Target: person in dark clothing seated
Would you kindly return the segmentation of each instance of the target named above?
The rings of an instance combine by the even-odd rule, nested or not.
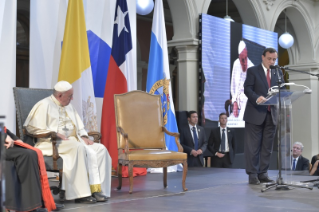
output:
[[[291,170],[296,171],[309,170],[309,160],[306,158],[302,156],[303,147],[304,147],[302,143],[300,142],[295,142],[293,146],[292,153],[293,151],[291,165]]]
[[[55,204],[54,200],[51,193],[45,168],[43,157],[41,151],[27,144],[26,144],[15,135],[5,128],[4,129],[5,146],[4,153],[4,157],[7,162],[5,172],[5,185],[6,190],[5,195],[5,202],[4,204],[7,210],[22,211],[46,211],[59,210],[65,207],[60,204]]]
[[[318,167],[319,159],[319,154],[313,156],[311,161],[312,167],[312,169],[310,171],[310,175],[319,176],[319,165]]]

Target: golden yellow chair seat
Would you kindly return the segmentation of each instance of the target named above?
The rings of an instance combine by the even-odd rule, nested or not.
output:
[[[168,131],[164,126],[164,122],[162,109],[161,96],[159,95],[153,95],[140,91],[133,91],[123,94],[114,95],[115,116],[116,120],[118,153],[118,172],[119,186],[117,187],[120,191],[122,184],[122,166],[128,166],[130,186],[129,193],[132,193],[133,187],[133,167],[163,168],[163,182],[165,189],[167,186],[167,167],[172,165],[183,164],[182,186],[184,191],[187,191],[185,184],[188,166],[187,165],[187,154],[183,153],[183,149],[179,142],[179,133],[173,133]],[[166,150],[165,134],[175,137],[175,143],[178,149],[178,152]]]
[[[185,153],[177,152],[166,150],[135,150],[129,152],[131,153],[127,154],[128,160],[182,160],[187,159],[187,155]],[[119,159],[121,159],[125,160],[125,154],[121,154],[119,157]]]

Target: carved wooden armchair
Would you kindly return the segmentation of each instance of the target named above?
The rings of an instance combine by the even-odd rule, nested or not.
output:
[[[170,133],[164,126],[161,99],[160,95],[153,95],[140,91],[132,91],[127,93],[114,96],[115,111],[117,131],[118,157],[118,174],[119,184],[118,188],[120,191],[122,184],[122,166],[128,166],[129,174],[129,182],[130,184],[129,193],[132,193],[133,187],[133,166],[151,168],[151,167],[156,168],[163,167],[163,182],[165,189],[167,186],[167,167],[170,166],[182,163],[183,165],[183,171],[182,186],[184,191],[186,191],[185,182],[188,168],[187,163],[187,154],[183,153],[183,149],[178,141],[179,133]],[[178,152],[166,150],[165,139],[165,133],[171,136],[175,136],[175,141],[178,148]]]
[[[44,156],[45,166],[46,164],[46,170],[52,172],[59,172],[59,187],[54,186],[50,187],[54,194],[60,193],[60,201],[64,201],[64,191],[60,192],[62,183],[63,164],[63,160],[59,155],[58,150],[56,146],[56,142],[57,138],[56,132],[51,132],[44,134],[33,135],[27,132],[23,125],[29,113],[35,104],[39,101],[49,96],[53,93],[53,89],[40,89],[26,88],[14,87],[13,89],[16,108],[18,126],[20,138],[25,142],[32,146],[34,146],[38,138],[45,138],[50,137],[52,142],[52,146],[53,152],[52,156]],[[94,137],[94,142],[98,142],[101,136],[99,132],[89,132],[88,135]]]

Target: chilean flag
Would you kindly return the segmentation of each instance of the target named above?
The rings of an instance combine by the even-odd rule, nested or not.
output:
[[[107,148],[112,159],[112,166],[116,171],[118,160],[118,155],[117,142],[116,127],[114,103],[114,94],[119,94],[136,89],[136,75],[131,70],[133,66],[133,57],[131,31],[128,10],[126,0],[117,0],[115,9],[115,13],[113,35],[112,48],[105,88],[102,110],[101,129],[102,136],[101,141]],[[125,175],[126,169],[128,169],[123,167]],[[146,174],[146,170],[142,174]]]

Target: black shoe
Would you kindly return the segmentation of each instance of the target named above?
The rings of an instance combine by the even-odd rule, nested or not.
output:
[[[55,203],[56,207],[57,208],[53,211],[58,211],[64,208],[65,207],[64,204],[59,204]]]
[[[249,177],[249,184],[258,185],[260,184],[260,182],[257,177]]]
[[[92,194],[92,198],[93,196],[97,201],[98,202],[104,202],[108,200],[108,196],[107,198],[105,195],[104,196],[102,192],[95,192]]]
[[[59,198],[60,202],[64,202],[65,200],[65,190],[60,190],[59,193]]]
[[[270,179],[267,175],[266,177],[261,177],[263,178],[259,177],[259,181],[262,183],[275,183],[275,181]]]
[[[95,198],[90,196],[86,197],[77,199],[75,199],[75,203],[89,204],[93,204],[97,202]]]

